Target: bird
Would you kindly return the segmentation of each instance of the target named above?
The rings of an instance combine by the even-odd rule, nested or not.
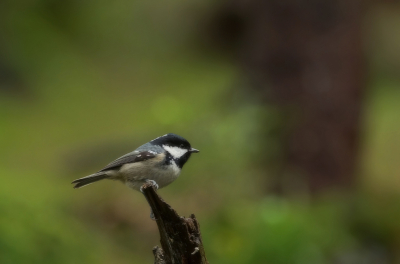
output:
[[[178,178],[184,165],[189,159],[192,153],[197,153],[200,151],[191,147],[190,143],[184,138],[178,135],[169,132],[168,134],[158,137],[139,147],[133,151],[122,156],[113,161],[97,172],[82,178],[77,179],[72,182],[74,188],[80,188],[104,179],[119,180],[129,187],[135,190],[141,191],[141,188],[144,183],[150,183],[157,189],[162,188],[170,184]]]

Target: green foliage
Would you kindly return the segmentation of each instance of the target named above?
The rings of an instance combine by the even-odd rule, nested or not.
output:
[[[4,170],[5,175],[13,175],[13,177],[3,177],[1,182],[0,209],[1,213],[0,224],[0,263],[86,263],[90,262],[101,263],[105,256],[104,249],[107,244],[105,239],[92,232],[63,210],[65,206],[60,201],[60,196],[54,190],[54,185],[50,184],[36,185],[40,180],[40,176],[28,173],[20,174],[10,171],[6,174]]]
[[[257,204],[251,201],[237,205],[231,205],[206,224],[204,228],[206,242],[210,238],[209,253],[214,260],[219,263],[272,263],[281,264],[292,263],[296,264],[307,263],[331,263],[332,258],[339,255],[341,251],[355,248],[356,244],[348,229],[346,215],[347,211],[336,204],[324,203],[312,206],[304,203],[284,200],[270,197]]]

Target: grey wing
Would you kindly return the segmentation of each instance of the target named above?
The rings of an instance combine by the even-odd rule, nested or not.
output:
[[[118,168],[125,164],[143,161],[156,157],[157,153],[152,151],[144,151],[140,152],[138,151],[134,151],[132,152],[127,154],[117,159],[110,163],[101,170],[98,172],[101,172],[109,170]]]

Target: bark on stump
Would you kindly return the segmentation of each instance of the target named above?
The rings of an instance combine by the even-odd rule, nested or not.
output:
[[[169,205],[156,193],[155,189],[151,183],[147,183],[142,186],[142,191],[148,202],[152,210],[159,230],[160,236],[161,248],[157,246],[152,250],[155,258],[155,264],[208,264],[202,242],[199,224],[193,214],[188,218],[179,216],[173,208]]]

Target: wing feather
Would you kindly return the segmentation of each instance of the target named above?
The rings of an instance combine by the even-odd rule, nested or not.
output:
[[[129,153],[117,159],[110,163],[101,170],[98,172],[101,172],[109,170],[118,168],[125,164],[130,163],[132,163],[144,161],[151,159],[157,156],[157,153],[152,151],[143,151],[141,152],[135,151],[130,153]]]

